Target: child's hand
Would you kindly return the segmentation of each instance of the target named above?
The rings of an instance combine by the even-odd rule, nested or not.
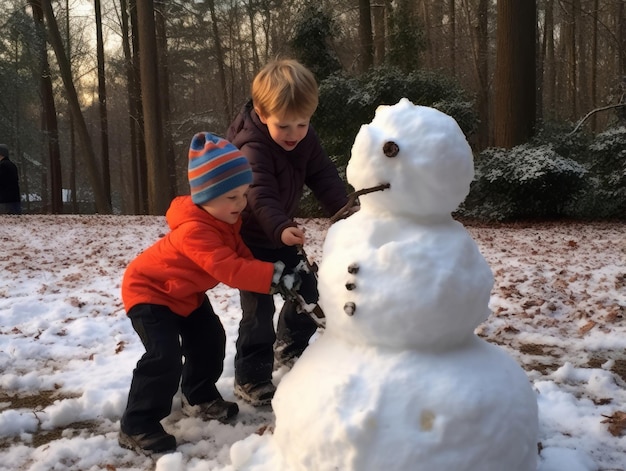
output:
[[[281,236],[281,240],[284,244],[288,246],[292,246],[300,244],[300,245],[304,245],[305,239],[304,231],[296,227],[288,227],[283,230]]]

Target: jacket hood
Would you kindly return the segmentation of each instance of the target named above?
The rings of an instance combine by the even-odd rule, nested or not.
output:
[[[252,101],[250,99],[244,106],[233,122],[229,127],[227,133],[227,139],[240,149],[245,145],[252,145],[259,144],[263,146],[269,146],[281,155],[292,151],[284,151],[272,138],[266,125],[263,124],[254,110]]]
[[[179,196],[172,201],[169,208],[166,213],[166,220],[171,231],[174,230],[184,223],[193,221],[200,222],[206,222],[207,217],[212,218],[213,216],[194,204],[190,196]]]

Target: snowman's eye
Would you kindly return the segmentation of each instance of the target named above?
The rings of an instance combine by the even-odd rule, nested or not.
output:
[[[387,157],[392,158],[397,156],[399,152],[399,147],[395,142],[391,141],[387,141],[383,146],[383,152]]]

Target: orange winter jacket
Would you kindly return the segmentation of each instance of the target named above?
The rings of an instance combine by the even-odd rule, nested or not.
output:
[[[173,200],[166,214],[166,219],[171,231],[165,236],[136,257],[127,267],[122,282],[122,299],[127,312],[134,306],[141,303],[164,305],[181,316],[187,316],[202,304],[206,291],[214,287],[220,282],[237,289],[269,294],[274,270],[273,264],[254,259],[249,249],[243,242],[239,234],[241,219],[236,224],[229,224],[217,219],[193,203],[190,196],[181,196]]]

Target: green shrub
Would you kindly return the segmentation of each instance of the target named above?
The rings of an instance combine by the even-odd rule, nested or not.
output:
[[[476,129],[478,118],[472,102],[458,84],[447,78],[431,72],[415,71],[407,74],[388,66],[381,66],[357,77],[347,77],[343,75],[333,75],[320,82],[320,101],[318,109],[313,117],[313,123],[329,155],[333,155],[339,166],[345,166],[350,158],[350,153],[355,137],[362,125],[370,123],[374,117],[376,108],[381,105],[393,105],[405,97],[415,104],[437,108],[455,118],[463,131],[468,135]]]
[[[568,202],[575,198],[578,192],[583,186],[583,179],[587,172],[586,168],[574,160],[559,155],[550,144],[542,144],[538,146],[531,144],[524,144],[509,150],[493,148],[483,151],[475,160],[476,175],[468,197],[461,207],[460,213],[465,216],[493,220],[502,220],[524,218],[556,218],[565,215],[565,209]]]
[[[626,219],[626,130],[624,126],[610,129],[595,136],[585,151],[580,154],[579,161],[585,164],[589,172],[589,178],[585,179],[584,184],[577,198],[567,205],[568,214],[572,217],[587,219]]]

